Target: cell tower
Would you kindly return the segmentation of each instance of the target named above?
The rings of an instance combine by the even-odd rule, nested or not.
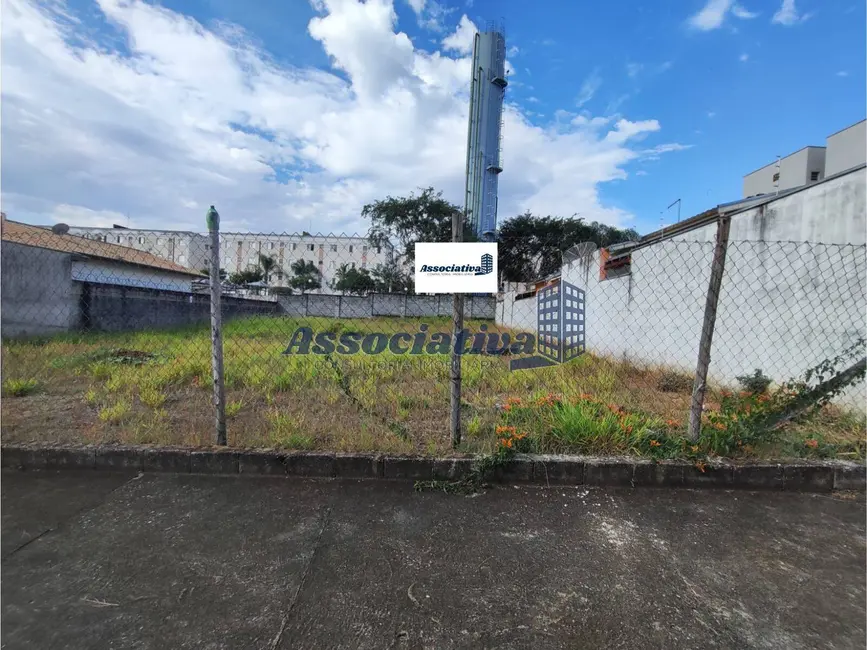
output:
[[[497,214],[498,176],[501,172],[501,144],[503,104],[507,82],[505,75],[505,34],[501,25],[489,22],[484,33],[476,33],[474,42],[468,128],[465,207],[468,221],[481,241],[494,241],[496,234]]]

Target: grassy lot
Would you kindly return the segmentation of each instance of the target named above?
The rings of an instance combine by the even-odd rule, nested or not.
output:
[[[230,322],[224,331],[229,441],[232,446],[439,454],[450,453],[448,355],[420,355],[286,356],[282,354],[297,326],[308,326],[317,331],[418,332],[419,320],[387,319],[332,320],[256,317]],[[209,334],[207,326],[170,331],[58,336],[47,339],[3,342],[2,440],[7,441],[83,442],[121,442],[199,446],[211,444],[213,427]],[[511,433],[526,433],[521,445],[536,452],[617,453],[678,456],[685,450],[675,440],[684,431],[692,381],[660,368],[647,368],[586,354],[568,364],[529,371],[509,372],[508,357],[470,355],[463,359],[465,452],[491,452]],[[728,420],[715,419],[725,394],[718,388],[709,392],[706,432],[699,446],[685,451],[745,457],[807,456],[864,458],[864,419],[829,406],[810,418],[787,426],[776,436],[758,438]],[[450,331],[447,319],[425,319],[430,333]],[[476,331],[480,323],[469,322],[467,328]]]

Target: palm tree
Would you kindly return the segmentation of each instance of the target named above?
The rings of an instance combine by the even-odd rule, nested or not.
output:
[[[276,266],[276,260],[271,256],[260,254],[258,255],[259,261],[259,265],[262,271],[265,283],[270,283],[270,274]]]

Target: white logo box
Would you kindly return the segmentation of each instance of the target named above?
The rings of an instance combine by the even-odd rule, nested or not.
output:
[[[417,293],[445,294],[458,293],[497,293],[498,263],[496,243],[415,243],[415,289]]]

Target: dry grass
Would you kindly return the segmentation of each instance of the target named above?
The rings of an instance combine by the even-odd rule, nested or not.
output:
[[[437,454],[449,454],[449,358],[444,355],[333,355],[333,363],[321,356],[286,356],[282,354],[296,328],[303,325],[334,332],[418,332],[419,321],[398,319],[350,320],[272,318],[262,317],[230,322],[224,332],[229,444],[239,447],[269,447]],[[3,377],[38,382],[39,392],[2,401],[2,434],[4,441],[119,442],[197,446],[211,444],[213,427],[208,328],[202,327],[179,330],[90,335],[64,335],[41,341],[3,342]],[[586,354],[567,364],[530,371],[509,372],[508,357],[468,355],[463,359],[465,446],[466,451],[489,451],[496,446],[495,426],[503,421],[502,405],[515,396],[532,400],[551,393],[570,403],[587,394],[602,402],[615,404],[643,419],[681,428],[689,406],[689,391],[671,390],[668,369],[645,367]],[[820,434],[826,441],[860,445],[864,436],[863,420],[828,408],[812,421],[791,426],[792,440]],[[426,319],[429,334],[449,331],[450,323],[444,319]],[[717,393],[710,391],[709,406],[716,405]],[[786,446],[778,446],[773,453],[788,453]],[[468,323],[467,328],[475,331],[480,323]],[[488,323],[489,332],[501,331]]]

